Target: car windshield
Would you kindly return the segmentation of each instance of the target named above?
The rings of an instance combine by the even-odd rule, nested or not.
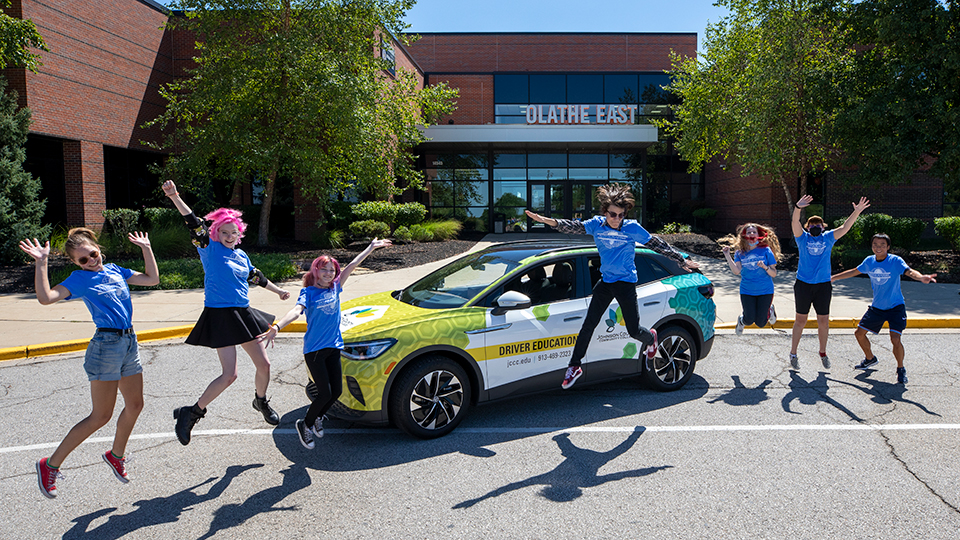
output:
[[[489,285],[520,266],[520,261],[532,253],[520,250],[489,253],[480,252],[468,255],[428,275],[400,292],[399,300],[408,304],[429,309],[448,309],[461,307],[472,299]]]

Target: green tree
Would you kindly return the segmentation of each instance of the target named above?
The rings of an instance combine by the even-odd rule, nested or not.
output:
[[[831,134],[845,150],[845,163],[857,170],[856,181],[868,183],[902,183],[916,169],[931,165],[931,173],[944,179],[949,189],[957,190],[960,170],[960,13],[955,2],[934,0],[862,0],[849,6],[845,20],[847,47],[857,47],[858,54],[852,59],[852,67],[838,84],[844,89],[837,102],[838,115]]]
[[[832,97],[835,93],[831,83],[846,67],[851,51],[839,45],[842,31],[833,9],[822,9],[822,2],[811,0],[720,0],[717,4],[727,8],[731,14],[706,28],[705,52],[697,60],[674,55],[672,60],[674,81],[668,88],[683,99],[676,107],[674,120],[659,123],[674,137],[680,156],[691,164],[691,172],[698,172],[707,161],[717,158],[742,166],[744,175],[757,175],[768,178],[783,187],[788,208],[794,204],[789,188],[800,180],[800,195],[805,194],[808,174],[829,169],[838,158],[838,148],[826,134],[833,119]]]
[[[398,184],[416,188],[423,182],[409,150],[424,139],[417,127],[452,110],[455,93],[444,84],[420,89],[415,74],[383,59],[379,52],[392,47],[390,36],[402,36],[404,14],[414,3],[410,0],[179,0],[174,7],[186,15],[172,20],[170,25],[197,32],[196,66],[188,78],[166,85],[161,92],[169,103],[165,113],[149,124],[175,128],[161,146],[176,153],[167,163],[165,174],[193,187],[217,177],[236,182],[262,179],[264,189],[258,241],[266,244],[275,181],[278,175],[292,177],[304,194],[323,205],[350,187],[383,198],[399,193]]]
[[[0,10],[0,69],[11,67],[24,67],[33,72],[37,71],[41,63],[39,53],[32,52],[30,48],[42,51],[49,51],[35,25],[31,20],[12,17]],[[10,0],[1,0],[0,7],[8,7],[12,5]]]
[[[21,260],[25,257],[18,246],[19,241],[28,238],[44,239],[50,235],[50,225],[40,225],[45,209],[46,201],[39,197],[41,182],[22,168],[26,155],[24,146],[26,142],[29,129],[31,113],[28,108],[18,108],[17,92],[7,92],[6,80],[0,76],[0,260],[8,261]]]

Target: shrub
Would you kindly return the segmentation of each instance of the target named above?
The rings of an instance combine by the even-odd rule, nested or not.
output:
[[[155,208],[144,208],[143,213],[148,229],[154,229],[159,227],[178,226],[185,230],[183,226],[184,219],[176,208],[170,208],[157,207]]]
[[[102,214],[105,219],[108,226],[108,231],[122,237],[126,237],[128,233],[132,232],[138,229],[138,224],[140,216],[140,211],[132,209],[121,208],[119,209],[110,209],[102,211]]]
[[[707,221],[714,218],[717,214],[717,210],[712,208],[700,208],[692,212],[692,216],[695,218]]]
[[[658,232],[658,234],[669,234],[686,233],[690,233],[691,229],[690,225],[672,222],[674,223],[666,223]]]
[[[927,224],[922,220],[917,218],[893,218],[889,215],[880,213],[861,215],[848,232],[840,241],[841,244],[856,247],[869,247],[874,235],[880,233],[890,235],[892,246],[909,250],[915,248],[919,243],[921,235]],[[846,217],[834,221],[833,225],[834,229],[841,227],[845,223]]]
[[[410,230],[405,226],[400,225],[393,231],[393,236],[395,240],[403,242],[408,242],[412,241],[412,236]]]
[[[149,237],[155,256],[159,259],[188,257],[195,256],[196,252],[196,248],[192,243],[186,227],[179,223],[166,223],[166,224],[154,226],[149,232]]]
[[[253,253],[249,255],[254,266],[263,272],[267,279],[275,283],[296,277],[299,274],[296,265],[292,262],[287,254],[277,253]]]
[[[353,204],[343,201],[333,201],[326,206],[325,213],[325,224],[328,230],[338,230],[342,231],[347,229],[354,220],[354,214],[352,208]],[[318,228],[324,224],[318,221]]]
[[[370,201],[352,205],[352,212],[358,221],[377,221],[388,225],[388,227],[396,221],[398,209],[398,206],[386,201]]]
[[[390,234],[390,226],[383,222],[374,220],[362,220],[350,224],[349,228],[350,234],[356,237],[379,238],[387,238]]]
[[[442,241],[456,238],[463,226],[458,220],[445,220],[443,221],[427,221],[423,225],[430,233],[433,241]]]
[[[917,218],[902,217],[893,219],[891,229],[888,233],[891,237],[893,246],[908,250],[913,250],[919,244],[921,236],[927,225],[924,220]]]
[[[960,216],[935,218],[935,233],[948,241],[954,251],[960,251]]]
[[[433,240],[433,235],[431,231],[427,229],[424,225],[419,224],[415,224],[409,227],[410,235],[412,240],[416,242],[425,242]]]
[[[397,205],[396,210],[395,224],[397,227],[404,226],[408,227],[414,224],[422,223],[426,216],[427,211],[425,205],[414,202]]]

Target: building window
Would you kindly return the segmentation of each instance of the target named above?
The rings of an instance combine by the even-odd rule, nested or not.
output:
[[[390,43],[381,36],[380,43],[380,54],[381,58],[387,65],[385,69],[390,75],[395,76],[396,74],[396,64],[395,51],[392,44],[392,39]]]

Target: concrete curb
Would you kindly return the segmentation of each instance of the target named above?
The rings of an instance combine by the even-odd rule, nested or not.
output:
[[[942,318],[916,318],[908,319],[907,328],[960,328],[960,318],[952,317],[946,317]],[[861,318],[831,318],[829,321],[829,328],[857,328]],[[796,319],[778,319],[773,328],[792,328]],[[715,329],[736,329],[736,323],[724,323],[715,325]],[[804,328],[817,328],[817,323],[815,317],[811,316],[807,321]],[[748,325],[747,328],[757,328],[757,325]]]
[[[42,344],[4,348],[0,348],[0,361],[39,357],[85,350],[89,343],[90,339],[81,339]],[[148,330],[137,332],[137,339],[139,343],[187,337],[194,327],[192,324],[165,328]],[[285,332],[306,332],[306,323],[302,321],[295,321],[280,331]]]

